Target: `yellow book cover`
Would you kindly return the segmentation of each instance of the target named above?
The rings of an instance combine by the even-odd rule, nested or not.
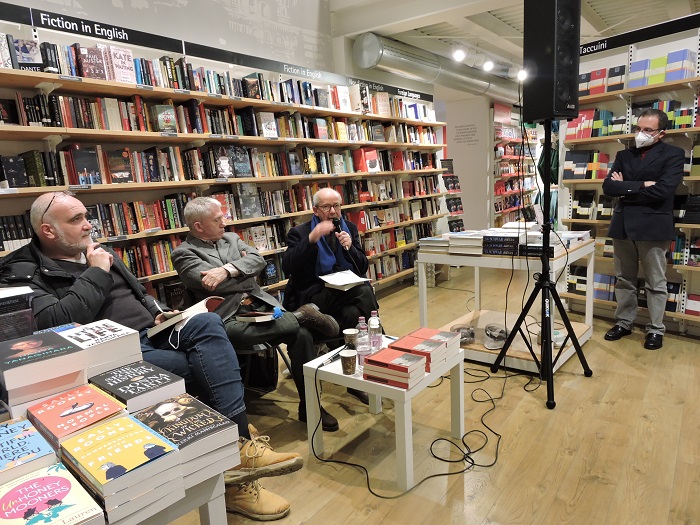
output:
[[[141,476],[127,476],[124,483],[114,483],[117,479],[136,470],[176,449],[175,445],[146,426],[132,416],[126,415],[111,420],[67,439],[61,445],[62,457],[88,477],[98,490],[103,491],[105,485],[114,485],[114,490],[122,490],[116,486],[128,486],[129,482],[137,482]]]

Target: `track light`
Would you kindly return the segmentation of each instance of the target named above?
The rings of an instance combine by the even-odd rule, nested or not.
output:
[[[523,81],[527,78],[527,71],[523,69],[521,69],[517,74],[517,79],[522,82]]]
[[[492,60],[489,59],[484,62],[482,66],[484,71],[489,72],[494,69],[494,64]]]
[[[463,48],[459,47],[454,49],[452,55],[454,60],[458,62],[462,62],[465,58],[467,54]]]

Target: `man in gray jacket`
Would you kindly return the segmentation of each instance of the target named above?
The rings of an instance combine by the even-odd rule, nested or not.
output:
[[[300,397],[299,419],[306,422],[306,411],[303,369],[303,364],[314,358],[313,336],[308,329],[313,329],[328,337],[336,336],[340,328],[333,317],[323,314],[312,304],[303,305],[294,312],[286,312],[275,298],[260,288],[255,278],[267,264],[255,247],[245,244],[237,234],[225,231],[224,215],[219,202],[215,199],[207,197],[197,197],[185,205],[185,220],[190,230],[186,240],[172,252],[173,265],[187,288],[193,293],[195,302],[212,295],[225,297],[224,303],[216,309],[224,321],[226,332],[235,347],[250,347],[258,343],[286,344],[292,367],[291,373]],[[252,311],[272,312],[277,308],[279,317],[267,322],[245,322],[236,320],[236,315]],[[335,431],[339,429],[337,420],[322,408],[322,424],[325,431]]]

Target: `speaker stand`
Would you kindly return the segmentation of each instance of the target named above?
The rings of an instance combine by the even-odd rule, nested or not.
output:
[[[552,320],[551,313],[553,300],[568,335],[562,344],[562,348],[570,338],[583,369],[586,377],[592,376],[592,371],[588,365],[576,335],[555,286],[550,277],[550,268],[549,253],[551,224],[550,219],[551,185],[551,147],[552,119],[545,119],[543,123],[545,132],[544,151],[544,161],[543,242],[541,258],[542,270],[540,274],[535,274],[535,283],[534,288],[516,322],[510,331],[504,345],[495,361],[491,367],[491,371],[495,373],[504,359],[517,333],[523,334],[522,326],[537,296],[541,293],[541,359],[539,364],[540,376],[547,384],[547,396],[546,407],[552,410],[556,405],[554,397],[554,363],[552,353]]]

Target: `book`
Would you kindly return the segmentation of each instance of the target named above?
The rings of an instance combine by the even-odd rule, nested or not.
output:
[[[231,146],[228,151],[230,162],[233,167],[233,172],[235,177],[251,177],[253,176],[249,153],[246,147],[240,146]]]
[[[366,372],[363,371],[363,379],[370,381],[387,385],[399,388],[407,389],[411,388],[420,381],[421,377],[410,378],[392,377],[376,373]]]
[[[443,331],[425,327],[422,327],[407,334],[407,336],[421,338],[425,340],[432,341],[440,343],[444,343],[447,349],[459,347],[460,335],[459,333],[450,331]]]
[[[0,125],[20,125],[20,119],[19,114],[17,110],[17,105],[15,100],[11,99],[0,99]]]
[[[370,279],[358,276],[350,270],[346,270],[321,276],[320,277],[325,283],[326,287],[344,291],[369,281]]]
[[[133,171],[133,167],[129,148],[123,148],[118,150],[110,151],[106,152],[107,163],[112,184],[113,183],[126,183],[135,182]]]
[[[31,307],[31,299],[34,292],[29,286],[18,286],[16,287],[0,288],[0,341],[4,341],[30,335],[32,334],[35,328],[35,323],[33,313]]]
[[[89,78],[107,80],[107,73],[102,48],[102,46],[94,45],[96,46],[84,47],[80,46],[80,52],[77,57],[79,66],[81,72],[81,76]]]
[[[247,322],[254,323],[267,322],[271,321],[275,319],[273,312],[268,312],[252,311],[234,315],[236,320],[242,322]]]
[[[201,313],[212,312],[225,300],[221,297],[217,296],[212,296],[202,300],[183,311],[177,312],[165,312],[168,318],[164,321],[148,330],[146,335],[150,338],[154,337],[164,330],[169,329],[192,316]]]
[[[124,405],[92,385],[84,385],[74,389],[60,393],[27,409],[27,417],[50,443],[57,449],[62,442],[74,433],[83,431],[95,424],[124,413]]]
[[[63,462],[70,468],[79,472],[102,497],[112,495],[127,488],[131,484],[157,477],[159,473],[179,464],[180,458],[175,445],[130,415],[124,415],[100,424],[70,437],[61,444],[60,453]]]
[[[393,348],[384,348],[365,358],[365,362],[380,367],[399,371],[408,374],[417,369],[421,369],[425,370],[426,358],[422,356],[410,354]]]
[[[209,452],[229,444],[235,444],[237,433],[237,426],[228,418],[186,393],[182,393],[152,405],[139,412],[134,417],[156,432],[175,444],[180,451],[181,459],[183,464]],[[233,467],[235,465],[222,465],[222,470]]]
[[[168,104],[156,104],[151,106],[150,107],[151,123],[154,131],[163,132],[177,132],[177,123],[174,107]]]
[[[126,406],[127,411],[131,413],[136,412],[162,400],[185,392],[185,386],[184,379],[155,365],[142,361],[139,361],[90,377],[88,382],[110,395]]]
[[[102,509],[61,462],[32,471],[0,486],[0,500],[2,504],[0,515],[3,525],[31,525],[51,523],[58,525],[104,525],[105,521]]]
[[[48,332],[0,342],[0,375],[5,389],[10,390],[21,387],[29,386],[41,379],[75,372],[86,368],[87,362],[86,350],[77,345],[72,343],[57,333]]]
[[[135,70],[132,51],[128,48],[113,45],[109,45],[107,53],[108,55],[108,64],[110,71],[110,79],[120,82],[131,84],[136,84]]]
[[[0,425],[0,485],[33,471],[55,464],[57,460],[55,451],[47,441],[27,419],[16,419]]]
[[[0,158],[0,188],[14,188],[29,187],[29,181],[24,160],[21,155],[11,155],[13,156],[2,155]]]

